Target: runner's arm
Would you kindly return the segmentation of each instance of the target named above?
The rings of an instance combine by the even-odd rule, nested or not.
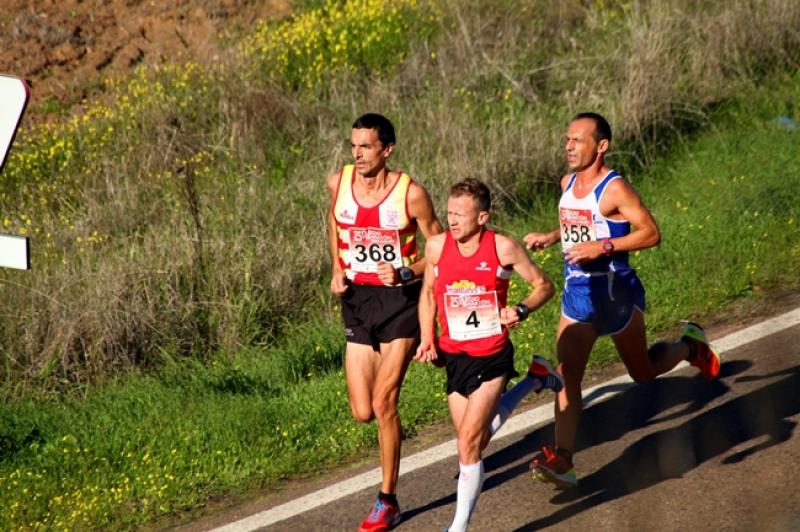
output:
[[[600,203],[601,212],[612,220],[617,213],[635,228],[627,235],[610,239],[615,251],[636,251],[656,246],[660,243],[660,231],[654,218],[631,185],[622,179],[618,179],[610,182]],[[580,243],[574,246],[566,253],[565,258],[570,264],[582,264],[593,261],[603,255],[603,240]]]
[[[427,242],[434,235],[442,234],[444,230],[436,215],[431,198],[425,189],[420,185],[413,181],[409,191],[409,213],[412,218],[416,219],[418,226]],[[422,276],[425,272],[426,268],[427,244],[425,248],[426,253],[416,262],[410,266],[416,276]]]
[[[661,238],[660,231],[654,218],[632,186],[623,180],[616,180],[611,183],[607,194],[611,193],[608,199],[613,201],[616,209],[634,228],[627,236],[611,239],[616,251],[635,251],[654,247],[660,244]]]
[[[522,238],[527,248],[535,251],[539,251],[557,243],[561,240],[561,230],[560,227],[548,232],[532,232],[527,234]],[[563,176],[560,184],[562,192],[567,184],[570,176],[568,173],[567,175]]]
[[[502,235],[496,237],[498,257],[503,265],[512,267],[517,274],[533,288],[526,298],[519,302],[525,305],[532,312],[539,308],[552,298],[555,291],[553,283],[544,271],[531,260],[525,248],[515,239]],[[510,302],[511,306],[501,309],[501,323],[508,326],[513,327],[519,324],[520,318],[516,308],[516,303]]]
[[[328,223],[327,232],[329,248],[329,252],[331,260],[331,281],[330,288],[332,293],[339,296],[343,295],[347,288],[345,281],[345,273],[340,266],[336,222],[334,212],[336,197],[336,191],[339,180],[339,172],[330,175],[327,179],[326,185],[331,199],[331,204],[328,213]]]
[[[441,233],[443,229],[435,214],[431,200],[424,188],[412,181],[408,194],[408,202],[407,206],[410,217],[415,220],[419,228],[426,239],[433,235]],[[400,283],[399,271],[391,264],[379,261],[377,273],[382,282],[390,287]],[[408,266],[414,273],[415,278],[423,276],[425,269],[424,255]]]
[[[437,309],[434,294],[435,272],[435,265],[441,254],[444,242],[444,234],[430,236],[426,243],[425,253],[427,258],[418,308],[421,335],[421,339],[414,358],[421,362],[430,362],[437,359],[437,355],[434,345],[436,330],[436,321]]]

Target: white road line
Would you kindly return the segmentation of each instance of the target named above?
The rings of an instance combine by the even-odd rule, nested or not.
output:
[[[250,532],[298,515],[307,511],[381,483],[381,469],[377,468],[294,500],[215,529],[214,532]],[[800,308],[714,340],[713,344],[720,354],[791,327],[800,324]],[[553,415],[553,405],[549,403],[510,418],[494,437],[507,436],[530,429],[536,425],[551,420]],[[456,456],[456,440],[451,440],[427,450],[402,459],[400,466],[401,474],[405,474],[432,464],[446,458]],[[587,406],[612,397],[620,393],[634,384],[627,374],[588,389],[584,391],[584,405]],[[678,370],[687,364],[683,363],[672,371]]]

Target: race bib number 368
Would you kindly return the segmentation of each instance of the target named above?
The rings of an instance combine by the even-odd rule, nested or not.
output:
[[[382,261],[391,264],[396,268],[403,267],[399,235],[397,229],[367,228],[349,228],[349,246],[351,270],[355,272],[370,273],[377,273],[377,264]]]
[[[495,291],[472,294],[444,294],[444,301],[445,311],[450,337],[454,340],[462,341],[488,337],[502,333],[501,328],[497,296]]]

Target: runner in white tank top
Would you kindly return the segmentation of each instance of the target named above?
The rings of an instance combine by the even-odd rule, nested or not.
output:
[[[573,117],[565,137],[566,159],[571,172],[560,180],[563,193],[559,208],[559,228],[545,233],[530,233],[523,238],[530,249],[539,250],[561,242],[565,261],[565,285],[562,297],[562,313],[557,332],[557,353],[565,385],[557,397],[554,447],[547,446],[530,464],[537,478],[565,487],[577,485],[572,459],[581,407],[581,383],[591,350],[599,335],[611,335],[620,356],[632,378],[637,382],[646,382],[671,369],[682,360],[689,360],[706,378],[713,379],[719,374],[720,358],[709,345],[701,327],[687,321],[680,342],[659,342],[647,348],[644,315],[644,290],[635,273],[628,263],[628,252],[652,248],[660,243],[660,232],[653,217],[629,183],[605,165],[604,158],[611,142],[611,129],[605,118],[595,113],[582,113]]]

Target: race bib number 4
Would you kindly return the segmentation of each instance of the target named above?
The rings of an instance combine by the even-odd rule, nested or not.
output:
[[[444,300],[445,312],[450,336],[453,340],[464,341],[494,336],[502,332],[501,328],[497,296],[495,291],[470,294],[444,294]]]
[[[587,209],[576,209],[560,208],[560,215],[561,235],[562,249],[566,251],[574,245],[578,243],[596,240],[593,219],[591,210]]]
[[[370,228],[349,228],[349,237],[350,269],[355,272],[370,273],[376,273],[378,262],[386,262],[397,268],[403,267],[401,252],[400,240],[398,231],[394,229]]]

